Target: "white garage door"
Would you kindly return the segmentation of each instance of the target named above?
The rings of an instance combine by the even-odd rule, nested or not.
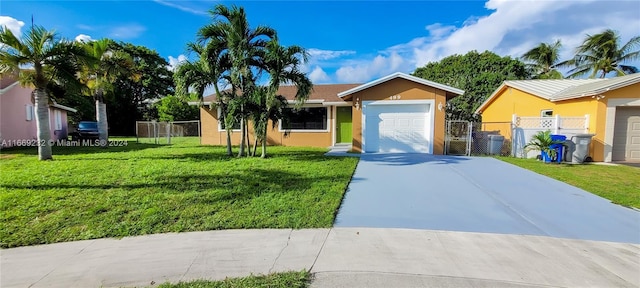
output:
[[[365,152],[372,152],[395,153],[401,152],[432,153],[432,148],[431,131],[432,127],[429,104],[388,104],[383,105],[367,105],[365,110],[364,127],[364,148]]]
[[[612,161],[640,161],[640,107],[616,107],[616,113],[614,131],[614,135],[612,151]]]

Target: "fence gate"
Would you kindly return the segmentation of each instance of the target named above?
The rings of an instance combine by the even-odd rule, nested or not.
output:
[[[464,155],[468,156],[475,155],[498,155],[507,156],[513,154],[511,142],[512,136],[513,126],[511,122],[472,122],[460,120],[449,120],[447,123],[447,128],[445,140],[445,153],[449,155]]]
[[[473,123],[468,121],[460,120],[448,120],[446,123],[445,152],[445,154],[450,155],[460,155],[471,156],[471,135]]]

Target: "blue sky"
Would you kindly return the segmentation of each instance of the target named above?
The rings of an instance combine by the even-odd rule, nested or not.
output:
[[[251,26],[267,25],[276,29],[283,44],[295,44],[307,48],[312,56],[305,67],[314,83],[362,83],[398,71],[410,73],[417,67],[453,54],[462,54],[472,50],[490,50],[502,55],[517,56],[541,42],[551,42],[559,38],[564,44],[563,57],[567,59],[586,34],[595,34],[607,28],[618,30],[624,42],[640,34],[640,1],[549,1],[515,1],[499,0],[477,1],[354,1],[241,1],[237,2],[148,0],[144,1],[48,1],[3,0],[0,4],[0,25],[5,25],[14,31],[27,31],[33,14],[35,24],[56,30],[61,36],[71,39],[78,37],[96,39],[107,37],[149,47],[155,50],[173,64],[186,56],[185,43],[195,40],[197,29],[210,21],[207,11],[218,3],[245,6]]]

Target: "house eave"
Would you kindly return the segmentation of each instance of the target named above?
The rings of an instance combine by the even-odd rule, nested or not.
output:
[[[453,94],[460,95],[464,94],[464,90],[459,89],[431,81],[399,72],[397,72],[386,76],[372,81],[353,88],[342,92],[338,93],[338,97],[343,98],[347,96],[358,92],[382,83],[398,78],[400,78],[418,83],[445,91]]]

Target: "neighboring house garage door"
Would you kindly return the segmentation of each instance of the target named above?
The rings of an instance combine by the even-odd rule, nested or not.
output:
[[[617,107],[616,109],[615,126],[612,153],[612,161],[640,161],[640,107]]]
[[[420,101],[404,104],[396,104],[401,102],[395,100],[393,104],[367,104],[364,113],[364,152],[371,152],[396,153],[404,152],[425,153],[432,153],[432,131],[433,125],[430,110],[432,105]]]

